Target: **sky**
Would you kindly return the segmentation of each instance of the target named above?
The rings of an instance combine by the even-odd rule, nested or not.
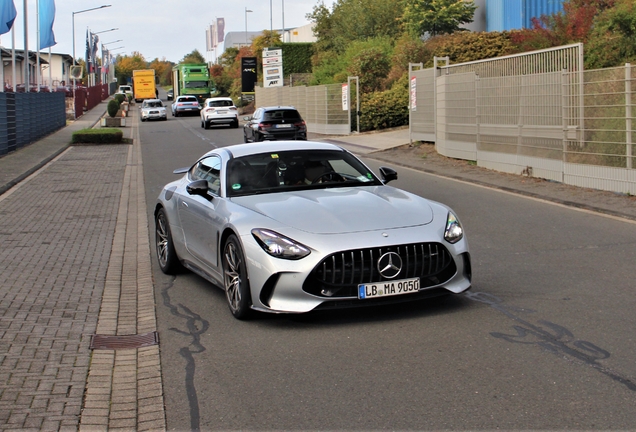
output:
[[[272,29],[280,29],[283,25],[287,28],[299,27],[309,23],[305,15],[312,12],[315,5],[322,3],[331,8],[335,0],[202,0],[55,0],[56,12],[53,28],[57,44],[51,47],[51,52],[73,54],[73,20],[75,29],[75,58],[84,57],[86,30],[97,33],[102,43],[115,54],[129,55],[133,52],[140,52],[148,62],[156,58],[177,62],[196,48],[209,62],[214,59],[214,51],[206,52],[206,29],[219,18],[225,18],[225,32],[244,32],[247,15],[247,30],[251,32]],[[36,0],[13,0],[18,14],[14,24],[16,49],[23,49],[25,45],[24,7],[25,3],[27,8],[28,48],[33,51],[37,50]],[[13,45],[11,32],[0,35],[0,45],[10,49]],[[98,8],[103,5],[112,6],[80,13],[86,9]],[[217,57],[224,51],[222,45],[217,48]],[[253,11],[246,13],[245,9]]]

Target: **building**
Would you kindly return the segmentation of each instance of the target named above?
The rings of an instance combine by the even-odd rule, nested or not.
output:
[[[40,83],[45,86],[54,87],[69,83],[69,70],[72,63],[72,56],[67,54],[51,53],[49,62],[49,54],[41,51],[39,60],[41,73],[40,78]],[[24,66],[25,54],[24,50],[16,50],[0,47],[2,62],[2,68],[0,76],[0,80],[5,83],[5,88],[12,88],[14,80],[13,72],[15,69],[15,81],[17,85],[24,85],[25,81],[25,73]],[[29,62],[28,67],[29,83],[35,86],[38,59],[37,58],[37,53],[33,51],[29,51]],[[15,64],[14,66],[13,53],[15,51]]]
[[[563,6],[564,0],[486,0],[486,31],[505,31],[532,27],[532,19],[541,17],[543,15],[551,15],[563,11]]]

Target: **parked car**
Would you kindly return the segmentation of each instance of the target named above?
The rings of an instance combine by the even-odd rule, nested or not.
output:
[[[140,109],[140,113],[141,121],[152,120],[167,120],[167,113],[165,107],[160,99],[147,99],[142,102]]]
[[[246,124],[244,126],[244,142],[255,142],[269,140],[307,140],[307,127],[299,112],[293,106],[277,106],[275,107],[263,107],[257,108],[252,116],[245,117]]]
[[[239,125],[238,114],[238,110],[231,98],[227,97],[215,97],[206,99],[200,112],[202,128],[208,129],[213,125],[225,124],[237,129]]]
[[[182,178],[164,186],[155,205],[155,243],[160,269],[171,275],[184,266],[223,289],[231,313],[238,319],[247,318],[254,310],[275,313],[300,313],[316,310],[414,301],[435,295],[464,292],[471,287],[471,261],[467,242],[460,220],[449,207],[387,185],[397,178],[397,172],[387,167],[379,168],[379,177],[350,152],[332,144],[308,141],[276,141],[219,147],[203,155],[190,167],[174,171],[185,174]]]
[[[172,104],[171,107],[172,115],[176,117],[187,114],[193,115],[194,114],[199,114],[201,107],[198,100],[196,96],[186,95],[178,96]]]
[[[173,89],[169,89],[167,92],[167,100],[173,100],[174,95],[174,91]]]
[[[118,93],[125,93],[127,96],[128,101],[132,100],[133,95],[133,91],[132,86],[128,85],[120,85],[118,88],[117,94]]]

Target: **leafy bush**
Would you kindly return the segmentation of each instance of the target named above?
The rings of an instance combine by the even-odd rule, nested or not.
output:
[[[109,116],[113,118],[116,117],[118,111],[120,107],[120,103],[115,99],[113,99],[108,102],[107,108],[107,112]]]
[[[464,31],[447,35],[439,36],[429,39],[425,45],[431,56],[424,64],[425,67],[433,67],[433,56],[442,57],[448,56],[451,63],[459,63],[492,58],[510,54],[514,48],[510,41],[510,36],[508,32],[472,32]]]
[[[90,143],[93,144],[112,144],[123,143],[123,130],[116,128],[100,128],[98,129],[83,129],[73,133],[71,143],[76,144]]]
[[[376,130],[407,125],[409,120],[408,105],[409,92],[408,89],[408,76],[405,75],[397,81],[390,90],[373,93],[361,99],[361,105],[360,130],[365,131]]]
[[[118,93],[114,95],[114,100],[115,100],[120,104],[127,100],[127,95],[122,93]]]
[[[346,71],[353,76],[358,76],[360,81],[360,87],[362,92],[369,92],[383,90],[383,83],[391,68],[389,59],[380,48],[369,48],[359,52],[353,59]]]

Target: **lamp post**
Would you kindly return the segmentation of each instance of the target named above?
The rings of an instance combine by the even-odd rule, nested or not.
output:
[[[245,6],[245,42],[247,46],[247,14],[248,12],[252,12],[254,11],[247,9]]]
[[[113,28],[111,29],[98,32],[90,32],[93,34],[99,34],[103,33],[108,32],[119,30],[118,28]]]
[[[73,66],[75,66],[75,32],[75,28],[74,19],[76,14],[79,14],[87,12],[104,8],[111,7],[111,5],[103,5],[101,6],[87,9],[78,11],[73,11],[72,14],[72,21],[73,51]],[[75,95],[76,81],[77,80],[73,79],[73,85],[74,97]]]

